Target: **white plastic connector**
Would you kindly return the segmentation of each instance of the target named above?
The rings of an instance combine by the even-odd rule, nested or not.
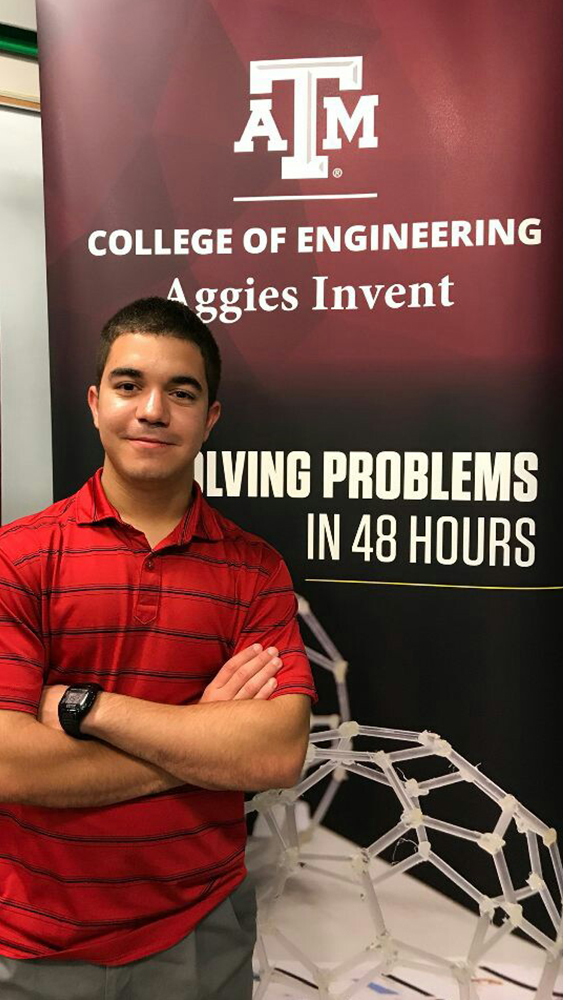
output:
[[[514,818],[517,830],[521,834],[525,834],[529,832],[534,832],[533,828],[525,818],[516,813]]]
[[[370,860],[368,856],[364,853],[357,853],[352,858],[350,863],[353,871],[357,874],[363,874],[369,872]]]
[[[493,900],[489,896],[484,896],[479,903],[479,909],[481,915],[487,915],[491,920],[495,913],[496,906]]]
[[[345,721],[347,722],[342,722],[338,728],[341,736],[345,738],[351,738],[356,736],[359,734],[360,728],[359,724],[355,721]]]
[[[404,811],[401,816],[401,820],[406,827],[410,829],[415,829],[423,824],[423,814],[421,810],[417,808]]]
[[[381,957],[385,964],[383,970],[384,974],[389,974],[397,963],[398,957],[398,949],[396,943],[393,938],[387,934],[380,937],[380,943],[379,945]]]
[[[296,802],[299,797],[294,787],[290,789],[282,789],[279,795],[278,804],[283,806],[292,805]]]
[[[429,841],[424,841],[419,843],[418,848],[418,852],[424,860],[428,860],[432,852],[432,848]]]
[[[417,780],[413,778],[409,778],[405,783],[405,790],[409,796],[417,798],[423,795],[429,795],[429,789],[421,789],[419,784]]]
[[[469,983],[474,971],[474,967],[464,960],[457,960],[451,964],[451,969],[453,977],[460,983],[465,984]]]
[[[349,665],[347,661],[342,659],[335,662],[332,667],[334,676],[338,683],[342,683],[345,681]]]
[[[418,783],[416,779],[412,778],[405,781],[405,789],[408,795],[412,797],[418,797],[420,793]]]
[[[439,756],[450,756],[453,751],[450,743],[442,738],[438,734],[428,731],[423,731],[419,736],[419,742],[424,746],[431,748],[434,753]]]
[[[389,754],[384,751],[378,751],[370,756],[372,761],[377,764],[384,769],[388,769],[393,765],[389,757]]]
[[[503,908],[507,914],[509,921],[513,927],[518,927],[521,925],[523,918],[523,909],[521,904],[505,902],[503,904]]]
[[[281,796],[280,790],[268,790],[258,793],[252,798],[252,803],[259,814],[263,814],[264,812],[268,811],[278,804]]]
[[[549,828],[546,832],[541,834],[542,840],[545,846],[549,848],[554,845],[557,841],[557,831],[553,828]]]
[[[500,809],[505,813],[513,813],[515,809],[518,804],[516,798],[511,794],[504,797],[499,803]]]
[[[280,859],[280,863],[287,872],[293,872],[297,867],[299,860],[299,848],[295,847],[289,847],[284,850]]]
[[[534,892],[538,892],[545,888],[545,882],[538,874],[533,872],[528,876],[527,883]]]
[[[505,845],[505,841],[498,835],[491,832],[483,833],[477,842],[483,850],[489,853],[493,856],[500,852]]]
[[[429,746],[433,744],[437,741],[441,739],[440,735],[430,731],[426,730],[419,734],[419,743],[425,746]]]

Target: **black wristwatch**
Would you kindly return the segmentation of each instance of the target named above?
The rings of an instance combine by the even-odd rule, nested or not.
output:
[[[68,687],[59,702],[58,709],[59,721],[64,732],[77,739],[91,739],[89,735],[83,734],[80,730],[81,723],[93,706],[99,692],[104,689],[98,684],[93,682],[92,684],[76,685]]]

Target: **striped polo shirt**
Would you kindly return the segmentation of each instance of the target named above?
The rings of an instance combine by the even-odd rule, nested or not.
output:
[[[122,520],[103,492],[100,469],[75,495],[0,529],[0,708],[36,714],[43,685],[99,682],[106,690],[163,703],[182,705],[196,702],[223,663],[254,641],[277,646],[284,661],[273,698],[289,693],[315,694],[296,619],[296,602],[287,568],[278,553],[263,541],[236,526],[208,505],[196,484],[188,512],[172,532],[151,551],[144,534]],[[235,888],[245,875],[244,854],[246,834],[243,793],[184,787],[105,807],[60,809],[0,802],[0,954],[11,958],[49,957],[118,965],[160,951],[176,943]]]

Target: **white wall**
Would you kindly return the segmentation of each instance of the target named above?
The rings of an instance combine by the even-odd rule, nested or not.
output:
[[[38,114],[0,107],[0,369],[2,520],[4,524],[17,517],[40,509],[52,502],[52,463],[45,250],[42,176],[41,122]]]
[[[2,101],[2,96],[37,102],[39,101],[39,74],[37,62],[5,53],[0,53],[0,105]],[[29,30],[36,30],[36,23],[35,0],[0,0],[0,23],[2,23]]]
[[[35,0],[0,0],[0,23],[8,24],[30,30],[36,30],[36,23]]]
[[[37,102],[39,101],[39,70],[36,62],[0,52],[0,105],[4,95],[8,97]]]

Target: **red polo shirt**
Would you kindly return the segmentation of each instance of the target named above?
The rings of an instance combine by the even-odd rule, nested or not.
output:
[[[209,506],[196,486],[190,509],[175,529],[152,550],[142,532],[123,522],[102,491],[100,470],[73,496],[0,529],[0,708],[36,714],[43,685],[99,682],[107,690],[153,701],[179,705],[197,702],[209,681],[232,655],[255,641],[278,647],[283,660],[274,697],[289,693],[315,694],[296,619],[296,603],[288,571],[278,553],[260,539],[240,529]],[[188,933],[202,917],[226,897],[244,877],[245,823],[243,793],[210,791],[188,786],[102,808],[56,809],[0,802],[0,954],[10,958],[74,958],[109,965],[125,963],[170,947]]]

